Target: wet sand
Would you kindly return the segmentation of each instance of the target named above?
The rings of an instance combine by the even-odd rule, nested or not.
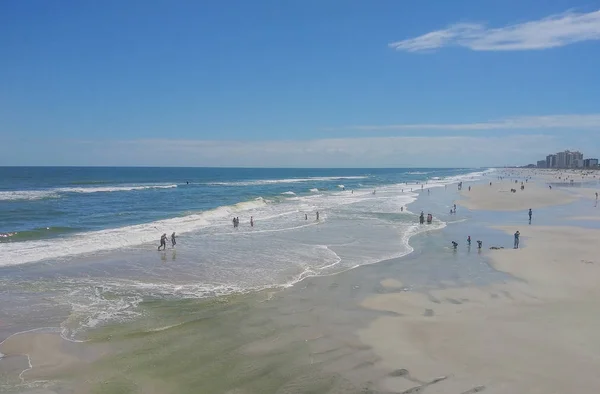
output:
[[[194,393],[203,392],[237,394],[266,393],[380,394],[399,393],[539,393],[598,392],[600,384],[596,371],[599,366],[600,335],[595,332],[600,311],[595,301],[600,294],[594,287],[600,277],[600,255],[595,244],[600,230],[558,227],[521,226],[523,249],[488,250],[467,249],[463,242],[456,252],[448,247],[450,240],[468,234],[485,235],[486,245],[511,243],[515,227],[502,221],[503,213],[495,214],[502,226],[482,229],[477,223],[477,212],[460,211],[443,231],[425,233],[410,240],[415,252],[408,256],[326,277],[309,278],[284,291],[276,289],[204,300],[148,300],[140,305],[142,319],[100,328],[90,333],[90,343],[70,344],[78,348],[108,347],[109,351],[100,358],[84,357],[85,353],[55,342],[23,337],[12,344],[15,362],[25,360],[17,354],[34,354],[34,369],[23,374],[29,383],[38,377],[56,382],[44,386],[45,393]],[[457,196],[449,190],[425,195],[416,203],[430,206],[434,197],[449,203]],[[59,356],[46,354],[48,349],[58,350]],[[33,388],[24,386],[18,393],[27,393]],[[36,372],[36,363],[48,366]],[[462,212],[473,220],[462,221]],[[15,364],[13,380],[20,368]]]
[[[600,289],[597,285],[600,281],[600,230],[561,226],[533,226],[521,228],[521,249],[485,250],[495,268],[514,277],[504,282],[485,286],[453,287],[422,292],[407,292],[376,295],[366,298],[361,304],[367,308],[395,314],[376,318],[367,328],[359,330],[359,337],[381,357],[379,366],[389,371],[389,376],[378,384],[377,389],[383,392],[468,393],[583,393],[600,391],[600,376],[596,373],[600,366],[600,332],[596,329],[600,324]],[[536,190],[528,183],[525,192],[533,188],[531,196],[511,200],[513,205],[497,202],[496,209],[507,210],[523,209],[524,201],[530,202],[546,190]],[[543,199],[542,205],[563,204],[568,200],[560,190],[552,190],[552,198]],[[488,206],[481,203],[482,196],[491,196],[492,192],[481,192],[467,205],[481,209]],[[510,241],[517,226],[499,226],[498,230],[504,231]],[[472,188],[471,194],[479,188],[489,188],[489,184]]]

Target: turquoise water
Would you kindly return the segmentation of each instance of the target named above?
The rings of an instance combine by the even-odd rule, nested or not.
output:
[[[18,328],[34,328],[61,315],[61,328],[66,337],[75,338],[87,329],[111,321],[134,318],[139,315],[138,305],[145,299],[200,298],[291,285],[307,277],[333,274],[360,266],[406,255],[412,251],[408,241],[411,236],[427,230],[445,227],[446,206],[434,208],[434,224],[419,227],[416,214],[404,209],[416,199],[417,192],[444,190],[446,185],[462,180],[475,180],[483,175],[483,170],[473,169],[256,169],[166,168],[0,168],[0,299],[4,305],[0,318]],[[160,234],[177,232],[177,244],[159,252],[157,248]],[[232,228],[232,217],[240,217],[240,228]]]

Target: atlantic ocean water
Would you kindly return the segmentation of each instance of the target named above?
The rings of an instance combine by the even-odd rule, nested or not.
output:
[[[86,329],[108,322],[136,318],[138,303],[151,298],[196,298],[291,285],[308,276],[330,275],[359,266],[406,255],[412,250],[408,241],[413,234],[445,226],[438,218],[429,226],[418,226],[415,214],[405,209],[416,197],[419,191],[482,176],[485,169],[251,169],[229,168],[34,168],[0,167],[0,303],[0,335],[5,336],[17,330],[57,325],[66,339],[83,338]],[[166,251],[157,251],[160,235],[177,233],[177,245],[172,247],[169,241]],[[240,217],[239,229],[232,226],[233,217]]]

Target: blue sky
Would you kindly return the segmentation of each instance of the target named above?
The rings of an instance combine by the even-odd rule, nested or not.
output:
[[[102,1],[0,1],[0,165],[141,165],[378,167],[383,166],[481,166],[531,163],[552,150],[579,149],[592,158],[600,155],[600,1],[456,1],[339,0],[202,2],[198,1]]]

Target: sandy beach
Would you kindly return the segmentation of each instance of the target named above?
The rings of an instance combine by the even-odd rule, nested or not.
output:
[[[600,366],[600,335],[596,328],[600,323],[598,299],[600,291],[597,285],[600,279],[600,246],[597,241],[600,236],[600,230],[561,226],[532,226],[521,229],[522,249],[486,250],[495,269],[508,273],[514,278],[503,283],[480,287],[459,287],[435,290],[428,293],[404,292],[371,296],[362,303],[365,307],[399,314],[377,318],[367,329],[360,330],[360,338],[372,347],[381,358],[381,367],[389,369],[390,375],[379,387],[382,391],[399,392],[418,392],[418,387],[429,393],[558,393],[586,393],[600,391],[600,378],[596,372]],[[533,185],[529,181],[524,192],[503,195],[499,192],[510,184],[479,185],[462,194],[469,199],[461,204],[472,209],[518,210],[569,203],[574,198],[559,190],[550,191]],[[517,226],[503,226],[498,228],[511,238]]]
[[[516,211],[522,210],[533,209],[565,204],[575,201],[577,197],[565,191],[550,188],[542,184],[542,181],[530,181],[525,184],[525,190],[520,190],[521,182],[516,183],[510,180],[504,180],[500,181],[492,181],[492,185],[486,184],[479,184],[471,186],[470,192],[467,187],[463,188],[462,193],[463,199],[457,202],[457,204],[473,210]],[[516,193],[512,193],[510,189],[517,189]]]
[[[151,300],[140,305],[141,318],[91,330],[88,343],[65,342],[56,333],[34,332],[11,336],[1,346],[5,378],[19,394],[116,393],[148,393],[173,394],[205,392],[234,394],[297,393],[349,394],[370,393],[382,394],[565,393],[599,392],[600,342],[600,310],[598,306],[600,273],[600,229],[594,227],[598,211],[588,199],[566,187],[546,188],[543,179],[533,178],[517,193],[504,193],[511,181],[471,183],[458,192],[454,186],[423,194],[409,209],[431,211],[447,223],[446,228],[413,237],[409,242],[415,251],[407,256],[357,268],[335,275],[308,278],[285,290],[269,289],[262,292],[196,300]],[[466,233],[484,241],[484,249],[470,248],[461,240]],[[508,212],[534,208],[534,224],[528,225],[525,216]],[[448,216],[446,209],[454,201],[468,208]],[[511,249],[515,230],[521,231],[521,249]],[[448,246],[453,239],[460,240],[458,251]],[[572,221],[586,223],[588,228],[574,227]],[[492,245],[505,246],[499,250],[489,250]],[[521,170],[523,179],[531,174]]]

